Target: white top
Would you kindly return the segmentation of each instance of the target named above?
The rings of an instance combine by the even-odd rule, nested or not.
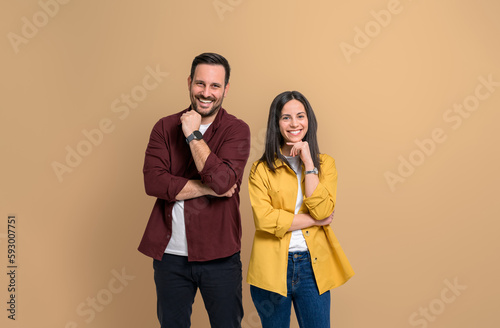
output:
[[[172,235],[170,240],[165,250],[165,254],[166,253],[183,256],[188,256],[188,250],[187,243],[185,226],[184,207],[184,201],[180,200],[175,202],[172,212]],[[199,130],[203,135],[211,124],[201,125],[200,126]]]
[[[303,202],[303,194],[301,184],[302,171],[300,157],[298,156],[293,157],[285,156],[285,157],[295,172],[297,176],[298,186],[298,190],[295,209],[294,215],[298,213]],[[302,230],[298,230],[292,231],[292,234],[289,246],[289,252],[307,251],[308,249],[305,239],[303,235]]]

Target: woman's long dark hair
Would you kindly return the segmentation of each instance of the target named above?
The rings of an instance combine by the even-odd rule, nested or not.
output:
[[[282,109],[286,103],[294,99],[300,101],[304,106],[308,120],[308,130],[302,141],[308,142],[312,159],[315,167],[320,171],[319,158],[319,149],[316,132],[317,132],[317,121],[311,106],[306,98],[299,91],[287,91],[276,96],[271,105],[270,108],[267,127],[265,151],[259,161],[267,164],[270,170],[274,172],[275,170],[275,159],[278,158],[290,166],[290,165],[286,159],[282,154],[280,150],[284,143],[284,139],[280,131],[279,125]]]

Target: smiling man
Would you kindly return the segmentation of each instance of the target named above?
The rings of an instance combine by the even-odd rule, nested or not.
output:
[[[241,240],[241,219],[239,211],[239,191],[243,173],[250,152],[250,133],[248,125],[227,112],[221,105],[229,89],[230,66],[223,56],[213,53],[203,53],[193,60],[188,86],[191,103],[190,107],[180,112],[160,119],[154,127],[147,147],[143,171],[146,193],[157,198],[139,248],[141,252],[153,258],[154,276],[157,295],[157,312],[161,327],[190,327],[190,318],[195,295],[199,287],[212,327],[240,327],[243,315],[242,298],[242,277],[240,256]]]

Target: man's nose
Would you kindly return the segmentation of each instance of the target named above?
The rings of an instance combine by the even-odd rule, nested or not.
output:
[[[206,98],[208,98],[210,95],[210,91],[209,86],[205,86],[202,92],[203,96]]]

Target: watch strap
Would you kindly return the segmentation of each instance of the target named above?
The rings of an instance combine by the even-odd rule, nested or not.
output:
[[[306,171],[305,170],[305,174],[318,174],[318,170],[315,166],[313,169],[314,170]]]
[[[189,135],[186,139],[186,143],[188,144],[193,140],[200,140],[204,137],[203,136],[200,131],[196,130],[197,131],[193,131],[193,133]]]

